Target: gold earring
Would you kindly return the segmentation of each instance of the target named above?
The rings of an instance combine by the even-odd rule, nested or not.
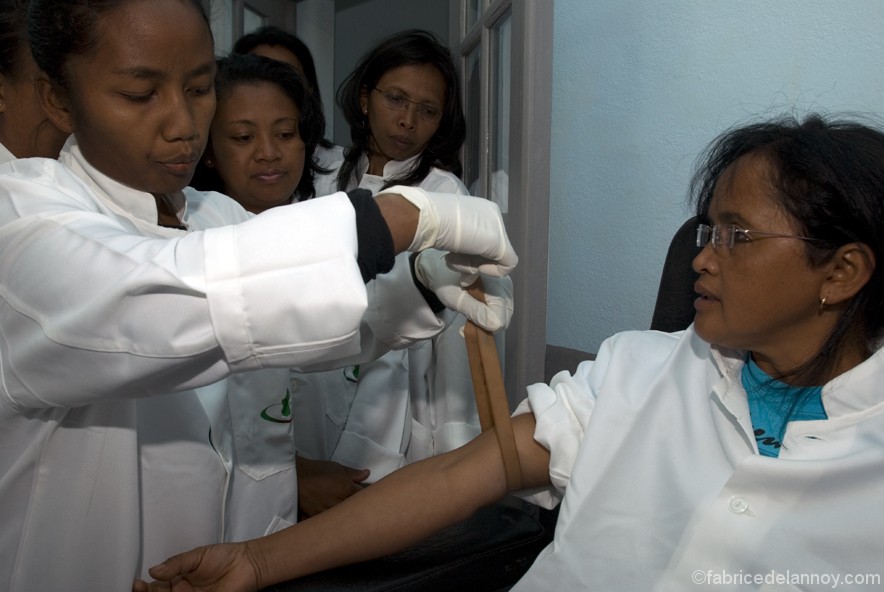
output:
[[[825,296],[820,299],[819,311],[820,315],[824,310],[826,305],[827,300],[827,296]]]

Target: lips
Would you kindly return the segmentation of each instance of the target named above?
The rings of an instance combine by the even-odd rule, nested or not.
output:
[[[694,291],[698,294],[698,298],[695,299],[694,304],[696,310],[702,310],[702,309],[713,305],[719,302],[719,299],[709,290],[697,282],[694,286]]]
[[[391,136],[391,138],[395,144],[401,148],[406,149],[410,149],[415,143],[406,136]]]
[[[159,164],[164,168],[173,174],[180,176],[188,175],[192,172],[198,159],[198,155],[195,153],[188,153],[186,154],[159,161]]]
[[[287,175],[287,171],[276,169],[267,169],[254,174],[252,177],[261,183],[271,184],[278,182]]]

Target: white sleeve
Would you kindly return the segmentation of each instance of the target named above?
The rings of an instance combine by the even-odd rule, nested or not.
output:
[[[123,388],[134,396],[162,393],[213,383],[231,372],[270,366],[287,367],[357,354],[359,350],[359,326],[368,301],[356,260],[356,234],[353,208],[345,194],[279,208],[243,223],[167,239],[140,237],[128,222],[105,214],[69,180],[55,178],[45,185],[4,176],[0,196],[0,328],[0,398],[15,407],[74,406],[113,396]]]
[[[550,452],[549,475],[553,487],[521,493],[523,497],[536,504],[549,508],[554,507],[561,499],[569,483],[578,452],[584,437],[585,430],[595,405],[599,385],[609,358],[611,339],[603,342],[595,361],[581,361],[573,375],[565,370],[554,375],[549,384],[540,383],[527,386],[527,397],[516,409],[514,416],[529,412],[534,414],[536,423],[534,439]]]

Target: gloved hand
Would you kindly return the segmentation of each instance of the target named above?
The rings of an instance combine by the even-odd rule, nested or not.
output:
[[[475,281],[477,274],[465,274],[450,268],[446,262],[446,253],[435,249],[427,249],[417,255],[414,265],[415,277],[428,289],[434,292],[441,302],[447,307],[463,314],[479,326],[491,332],[506,328],[509,324],[513,313],[513,286],[510,277],[497,277],[487,276],[483,278],[485,297],[484,303],[477,300],[467,292],[467,288]]]
[[[408,250],[414,252],[432,248],[442,249],[450,252],[447,258],[448,266],[469,274],[481,273],[492,276],[501,277],[508,275],[517,264],[518,258],[508,238],[498,206],[490,200],[469,196],[427,192],[415,187],[394,186],[384,192],[399,193],[420,210],[420,218],[413,242]]]

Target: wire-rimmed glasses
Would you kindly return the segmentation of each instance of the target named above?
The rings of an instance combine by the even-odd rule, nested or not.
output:
[[[433,106],[411,100],[399,94],[385,91],[375,87],[374,90],[380,93],[384,100],[384,105],[391,110],[402,111],[407,110],[410,104],[415,104],[418,116],[427,121],[434,123],[441,121],[443,113],[441,109]]]

